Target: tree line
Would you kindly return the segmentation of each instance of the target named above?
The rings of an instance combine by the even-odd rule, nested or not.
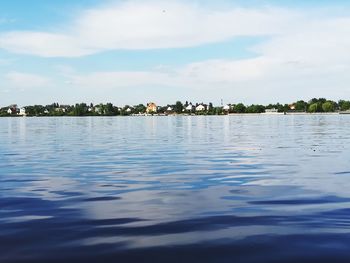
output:
[[[192,103],[187,101],[184,103],[178,100],[176,103],[163,106],[158,106],[156,112],[151,112],[151,114],[185,114],[208,115],[221,115],[231,113],[262,113],[269,109],[275,109],[279,112],[307,112],[311,113],[324,112],[347,111],[350,110],[350,101],[344,100],[334,101],[323,98],[313,98],[307,102],[302,100],[296,102],[291,104],[282,104],[278,103],[265,105],[257,104],[246,105],[242,103],[222,105],[223,106],[213,106],[213,103],[203,104],[205,103]],[[133,105],[126,105],[122,107],[115,106],[111,103],[101,104],[93,105],[95,104],[78,103],[74,105],[59,105],[57,102],[46,106],[40,105],[32,105],[24,107],[26,116],[125,116],[139,114],[145,114],[147,111],[147,106],[143,104]],[[9,107],[0,108],[0,116],[5,116],[18,115],[19,110],[9,113],[8,111]],[[198,105],[203,105],[202,110],[197,110]]]

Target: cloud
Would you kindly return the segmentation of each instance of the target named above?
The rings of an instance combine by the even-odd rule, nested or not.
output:
[[[183,2],[130,1],[82,11],[75,20],[50,32],[37,32],[21,31],[0,33],[0,47],[12,52],[29,54],[46,57],[78,57],[110,50],[190,47],[210,43],[226,41],[238,36],[265,36],[257,45],[246,47],[254,57],[246,59],[215,59],[191,62],[185,65],[156,67],[142,71],[116,71],[98,72],[91,68],[84,74],[68,66],[57,67],[60,81],[76,92],[74,97],[85,96],[90,99],[96,97],[104,101],[103,97],[118,100],[118,97],[147,96],[152,93],[155,98],[163,92],[164,101],[168,102],[179,97],[191,96],[200,100],[208,100],[216,96],[231,98],[235,101],[260,103],[276,101],[289,102],[295,99],[321,96],[336,99],[348,97],[348,90],[350,62],[350,17],[346,14],[342,16],[331,15],[331,11],[287,9],[273,7],[255,8],[221,7],[211,8]]]
[[[50,32],[20,31],[4,32],[0,34],[0,48],[16,53],[35,55],[45,57],[77,57],[110,50],[123,49],[147,49],[191,47],[209,43],[224,41],[239,36],[261,36],[281,34],[293,21],[297,20],[298,15],[288,10],[277,8],[247,9],[235,7],[223,9],[215,9],[188,3],[169,1],[148,1],[144,2],[134,1],[129,1],[86,10],[79,14],[76,19],[65,26],[59,25],[60,30]]]
[[[11,87],[18,88],[37,88],[46,87],[50,84],[50,80],[47,78],[39,75],[26,73],[18,72],[14,71],[6,74],[5,78],[11,86]]]
[[[91,50],[82,46],[77,43],[78,40],[73,37],[61,34],[57,34],[40,32],[11,32],[9,33],[5,33],[0,35],[0,47],[8,51],[15,53],[33,55],[44,57],[77,57],[87,55],[93,53]]]

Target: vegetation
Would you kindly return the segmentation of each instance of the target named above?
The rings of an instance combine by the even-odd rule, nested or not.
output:
[[[157,107],[157,112],[151,114],[185,114],[208,115],[220,115],[232,113],[262,113],[269,109],[274,109],[280,112],[305,112],[312,113],[327,112],[346,111],[350,110],[350,101],[340,100],[337,102],[321,98],[314,98],[307,102],[300,100],[290,104],[280,104],[280,103],[265,105],[256,104],[246,105],[242,103],[230,104],[223,106],[213,106],[213,103],[206,104],[202,103],[197,103],[176,101],[175,103]],[[143,104],[133,105],[135,106],[127,105],[120,107],[116,106],[111,103],[101,104],[93,105],[95,104],[78,103],[74,105],[59,105],[57,102],[46,106],[40,105],[32,105],[24,107],[27,116],[118,116],[139,115],[146,114],[147,110],[147,106]],[[0,109],[0,117],[5,116],[16,116],[20,115],[20,111],[15,104]]]

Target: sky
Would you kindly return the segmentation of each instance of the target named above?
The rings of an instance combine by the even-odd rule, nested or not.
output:
[[[153,101],[159,104],[173,103],[177,100],[198,102],[229,103],[289,103],[301,99],[308,100],[314,97],[324,97],[335,100],[350,99],[350,2],[338,0],[284,0],[240,0],[197,1],[183,0],[63,0],[57,1],[35,0],[0,1],[0,107],[15,103],[24,106],[32,104],[49,104],[56,102],[63,104],[72,104],[77,102],[98,103],[112,102],[117,105],[145,103]]]

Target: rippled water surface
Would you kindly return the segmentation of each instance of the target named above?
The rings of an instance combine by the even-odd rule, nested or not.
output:
[[[67,118],[0,118],[0,262],[350,262],[350,116],[334,115],[288,116],[163,117]]]

